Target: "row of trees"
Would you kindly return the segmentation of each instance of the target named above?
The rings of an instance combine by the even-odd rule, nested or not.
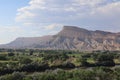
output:
[[[64,69],[69,69],[73,68],[71,69],[78,67],[90,67],[107,66],[114,66],[115,64],[114,59],[117,57],[119,57],[119,54],[116,54],[105,52],[104,53],[100,52],[89,54],[91,53],[87,54],[81,53],[81,55],[78,51],[78,53],[70,51],[51,51],[53,50],[47,51],[42,51],[38,52],[38,54],[36,57],[34,50],[30,50],[28,51],[24,50],[27,52],[28,52],[28,53],[16,55],[17,52],[8,52],[8,54],[2,55],[4,54],[0,54],[0,60],[5,60],[5,62],[0,62],[0,75],[6,74],[8,73],[12,73],[16,71],[25,72],[34,72],[38,71],[39,72],[47,70],[51,70],[59,68]],[[89,60],[90,59],[91,59],[95,62],[94,63],[90,63]],[[78,66],[77,64],[76,66],[76,62],[80,65]],[[30,55],[25,55],[28,54]],[[21,49],[20,51],[22,51]],[[56,53],[57,52],[59,53]],[[75,56],[76,55],[78,56]]]
[[[48,70],[44,72],[40,73],[36,73],[30,74],[23,72],[25,73],[21,72],[13,72],[15,73],[5,75],[0,77],[0,80],[120,80],[120,68],[110,69],[111,68],[102,67],[98,67],[90,70],[86,69],[77,69],[69,71],[61,70],[62,69],[51,70],[53,71]]]
[[[59,68],[64,69],[72,69],[76,67],[77,66],[73,63],[69,61],[66,60],[70,58],[68,55],[64,54],[45,54],[45,56],[44,54],[41,62],[37,61],[35,61],[31,59],[28,57],[19,57],[18,62],[13,64],[13,63],[4,64],[3,67],[1,63],[0,75],[1,75],[14,72],[14,71],[27,72],[34,72],[38,71],[39,72],[44,71],[48,69],[50,70]],[[95,59],[95,63],[92,63],[92,64],[87,61],[87,58],[92,56],[86,56],[84,55],[78,58],[77,58],[80,65],[79,67],[90,67],[105,66],[114,66],[115,64],[113,60],[114,59],[112,55],[106,54],[101,54],[97,55]],[[54,61],[58,61],[53,65],[50,65],[53,64]],[[63,61],[61,63],[57,64],[59,61]]]

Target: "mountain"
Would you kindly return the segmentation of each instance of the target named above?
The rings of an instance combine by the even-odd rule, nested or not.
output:
[[[80,28],[73,26],[64,26],[62,30],[58,33],[56,35],[52,35],[40,37],[28,37],[18,38],[10,43],[5,45],[1,45],[0,48],[30,48],[34,49],[32,48],[43,49],[48,49],[59,50],[57,49],[64,50],[80,50],[84,51],[101,50],[120,50],[120,33],[115,33],[103,31],[98,30],[94,31],[89,30],[81,28]]]

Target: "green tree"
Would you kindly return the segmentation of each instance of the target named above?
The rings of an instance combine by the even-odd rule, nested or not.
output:
[[[32,62],[33,61],[29,58],[24,58],[26,57],[22,58],[18,61],[22,64],[28,64]]]
[[[16,55],[12,52],[8,53],[8,56],[12,56]]]
[[[113,55],[107,54],[100,54],[98,55],[96,61],[97,59],[96,63],[97,61],[97,65],[108,66],[114,66],[115,64],[113,60],[114,59]]]
[[[78,57],[77,60],[77,62],[80,62],[81,66],[88,66],[89,63],[88,63],[86,58],[82,57]]]

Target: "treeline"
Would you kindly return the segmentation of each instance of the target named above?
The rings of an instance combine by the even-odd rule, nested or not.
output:
[[[50,77],[53,75],[54,77],[55,78],[47,79],[42,79],[42,77],[36,80],[59,80],[59,79],[55,77],[61,75],[63,76],[66,75],[65,77],[69,75],[66,74],[71,74],[71,75],[73,79],[69,79],[68,77],[69,80],[80,80],[80,77],[77,79],[77,76],[72,76],[74,75],[76,75],[69,72],[66,72],[66,70],[71,70],[77,68],[77,69],[80,73],[79,68],[85,68],[98,67],[104,66],[109,67],[113,67],[117,64],[115,61],[116,58],[119,63],[120,57],[120,56],[119,52],[102,51],[86,52],[73,51],[55,50],[57,51],[51,50],[45,50],[21,49],[16,50],[8,49],[9,50],[4,49],[0,49],[0,70],[1,80],[7,80],[2,78],[9,77],[13,77],[20,75],[18,76],[23,76],[21,80],[34,80],[33,77],[34,76],[26,75],[30,73],[39,72],[41,72],[37,74],[40,76],[45,76],[50,75]],[[115,69],[102,68],[103,70],[105,69],[106,72],[103,71],[104,74],[106,75],[111,72],[115,72],[116,71]],[[59,69],[63,69],[62,72],[66,73],[63,75],[58,73],[54,74],[55,73],[52,72],[57,71],[55,70],[59,68]],[[87,74],[86,72],[88,71],[89,72],[87,73],[92,72],[88,70],[81,70]],[[46,72],[46,71],[50,71],[52,73],[51,75]],[[64,79],[62,77],[61,80],[67,80],[67,78]],[[26,71],[27,74],[26,74],[21,73]],[[10,80],[18,80],[16,79],[7,79]],[[93,72],[91,73],[95,73],[94,71],[95,69],[91,71]],[[78,75],[82,76],[82,74],[83,73],[79,74]],[[31,79],[26,79],[29,77]],[[87,80],[86,78],[82,80]],[[97,71],[99,71],[99,67],[98,69]],[[5,77],[3,76],[1,75],[5,75]],[[97,79],[98,80],[102,80],[101,79]],[[94,79],[92,80],[97,80],[96,79]],[[115,73],[112,74],[115,75]],[[93,75],[94,74],[90,75],[93,76]],[[85,75],[83,75],[83,76],[87,76]],[[76,73],[76,71],[74,72]],[[101,76],[103,76],[102,74]],[[37,75],[36,77],[38,77]],[[117,80],[119,80],[118,78]],[[36,76],[36,73],[35,74]],[[9,75],[6,75],[7,74]],[[16,75],[17,74],[19,75]]]
[[[111,68],[101,67],[97,67],[90,70],[86,69],[75,69],[70,71],[66,71],[61,69],[52,70],[48,70],[44,72],[40,73],[34,72],[36,73],[29,74],[25,72],[13,72],[15,73],[5,75],[0,77],[0,80],[120,80],[120,68],[110,69]]]

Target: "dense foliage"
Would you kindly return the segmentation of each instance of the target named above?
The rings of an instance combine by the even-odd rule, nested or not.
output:
[[[48,70],[44,72],[39,73],[37,72],[30,74],[29,74],[25,72],[24,73],[22,72],[13,72],[15,73],[5,75],[0,77],[0,80],[120,80],[120,68],[116,68],[112,70],[112,69],[104,67],[96,67],[98,68],[94,68],[90,70],[88,69],[75,69],[70,71],[66,71],[61,69],[52,70]]]
[[[86,52],[74,51],[52,50],[38,50],[30,49],[32,50],[26,49],[4,49],[0,49],[0,80],[120,80],[120,67],[119,69],[120,61],[120,52],[118,51],[102,51]],[[117,67],[119,68],[116,68]]]

